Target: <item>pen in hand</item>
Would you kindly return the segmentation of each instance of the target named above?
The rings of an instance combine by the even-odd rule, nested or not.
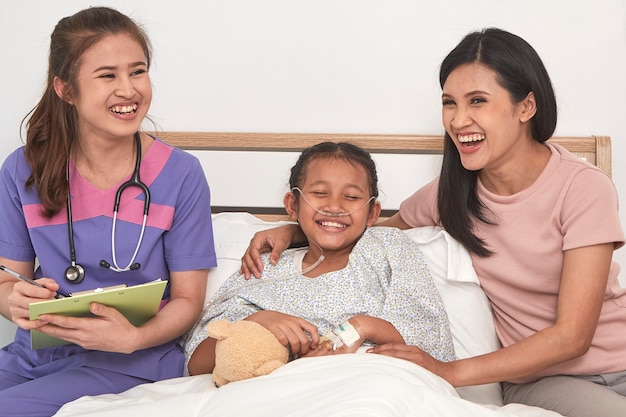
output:
[[[20,274],[13,270],[3,265],[0,265],[0,269],[9,275],[15,278],[36,286],[42,288],[46,288],[33,280]],[[57,291],[55,297],[57,299],[69,297],[70,296]]]

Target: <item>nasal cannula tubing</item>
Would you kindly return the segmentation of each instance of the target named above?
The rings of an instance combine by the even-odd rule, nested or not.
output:
[[[318,244],[311,240],[309,240],[319,248],[322,253],[315,263],[304,269],[298,270],[297,272],[293,273],[274,279],[269,280],[265,279],[257,279],[251,282],[249,281],[245,285],[237,287],[228,291],[217,298],[212,299],[208,304],[216,304],[220,302],[241,290],[241,288],[248,288],[252,286],[260,285],[264,283],[271,283],[286,280],[292,278],[301,276],[309,272],[314,269],[322,263],[326,256],[323,254],[323,250]],[[308,248],[302,248],[299,250],[308,250]]]
[[[343,217],[348,216],[358,211],[367,206],[370,202],[376,198],[375,196],[371,196],[364,204],[357,208],[349,212],[344,213],[344,212],[335,213],[328,211],[324,211],[320,210],[312,205],[304,195],[303,191],[298,187],[293,187],[291,191],[297,190],[302,198],[309,207],[318,213],[330,217]],[[315,244],[320,250],[321,254],[317,261],[305,269],[301,271],[302,276],[303,275],[317,267],[325,258],[322,247],[315,242],[311,239],[308,240]]]
[[[312,205],[305,196],[301,189],[298,187],[292,187],[291,191],[297,190],[303,199],[309,207],[318,213],[330,217],[343,217],[348,216],[360,210],[366,206],[377,197],[371,196],[364,204],[357,208],[349,212],[343,212],[335,213],[328,211],[324,211],[320,210]]]

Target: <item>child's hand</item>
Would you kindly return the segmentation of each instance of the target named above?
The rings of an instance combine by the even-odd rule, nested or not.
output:
[[[355,316],[349,320],[349,324],[353,326],[354,330],[358,333],[358,340],[353,340],[351,345],[347,346],[345,340],[338,341],[337,339],[333,340],[332,334],[328,333],[321,337],[319,343],[316,348],[312,350],[305,356],[308,357],[322,356],[339,354],[352,353],[356,352],[367,338],[359,316]]]
[[[292,355],[298,356],[302,356],[306,354],[312,349],[316,349],[319,342],[319,335],[317,327],[311,323],[301,318],[282,313],[267,310],[263,310],[253,314],[245,319],[254,321],[260,324],[269,330],[274,334],[281,344],[288,347]]]
[[[326,340],[319,343],[316,348],[310,350],[306,355],[302,355],[302,357],[312,357],[333,355],[340,354],[353,353],[357,351],[361,345],[361,341],[348,348],[345,344],[338,348],[333,348],[333,344],[330,340]]]

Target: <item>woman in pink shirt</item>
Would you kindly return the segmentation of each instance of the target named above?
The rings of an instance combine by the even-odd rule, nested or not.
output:
[[[497,332],[503,349],[481,356],[449,362],[438,361],[415,346],[389,344],[373,347],[370,352],[406,359],[432,371],[457,387],[503,381],[504,402],[518,402],[550,409],[570,417],[597,416],[623,416],[626,409],[626,291],[618,285],[619,267],[612,260],[612,252],[625,243],[618,213],[618,197],[613,183],[603,171],[576,157],[560,146],[546,142],[553,134],[557,120],[556,101],[550,79],[536,51],[520,37],[499,29],[488,29],[468,34],[448,55],[441,64],[442,118],[446,132],[443,163],[440,176],[417,191],[401,204],[400,211],[382,224],[403,229],[440,224],[469,250],[481,284],[491,303]],[[257,234],[243,259],[242,272],[259,277],[259,252],[272,250],[272,259],[292,242],[300,239],[300,232],[294,225]]]

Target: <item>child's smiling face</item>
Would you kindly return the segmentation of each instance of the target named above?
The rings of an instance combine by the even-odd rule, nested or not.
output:
[[[293,219],[297,219],[310,244],[310,250],[317,250],[318,245],[325,252],[342,250],[351,251],[356,242],[367,227],[372,225],[377,221],[380,207],[378,202],[371,203],[369,180],[366,170],[360,165],[336,158],[317,158],[307,164],[300,188],[302,195],[296,190],[285,197],[285,207]]]

